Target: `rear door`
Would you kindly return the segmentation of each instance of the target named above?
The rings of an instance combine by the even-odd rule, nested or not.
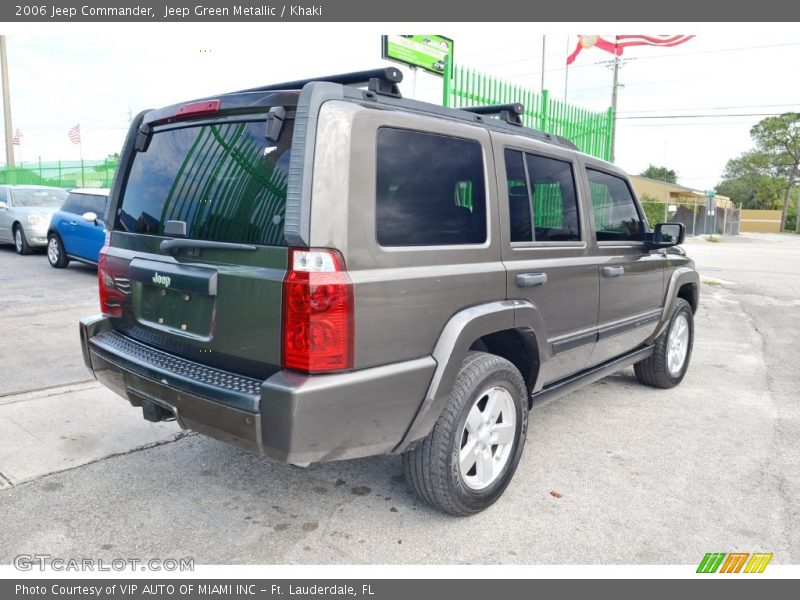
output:
[[[503,258],[507,273],[507,298],[530,300],[540,312],[544,320],[551,358],[543,363],[541,380],[546,385],[581,370],[585,365],[594,347],[596,335],[598,296],[597,259],[592,251],[594,244],[588,240],[590,230],[585,213],[581,208],[581,191],[576,182],[581,167],[571,153],[551,145],[509,135],[492,133],[496,155],[503,241]]]
[[[198,122],[156,125],[144,151],[136,151],[115,209],[108,269],[120,271],[119,287],[126,296],[124,312],[114,325],[133,338],[196,361],[255,377],[266,377],[280,368],[282,283],[286,269],[288,252],[283,234],[287,176],[292,136],[292,121],[287,121],[278,143],[267,140],[264,114],[227,116]]]
[[[598,271],[600,291],[598,343],[589,364],[599,364],[633,349],[643,343],[654,331],[661,313],[663,298],[664,254],[656,250],[649,251],[643,242],[647,223],[626,177],[601,164],[595,166],[590,163],[585,168],[592,206],[593,234],[597,242],[599,260]]]

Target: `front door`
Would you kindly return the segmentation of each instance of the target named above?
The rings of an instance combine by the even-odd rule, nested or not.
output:
[[[624,177],[603,169],[602,164],[595,167],[588,165],[586,171],[592,204],[594,232],[598,246],[599,304],[598,341],[588,365],[595,365],[614,358],[639,346],[654,332],[661,314],[663,291],[664,255],[656,250],[649,251],[644,245],[645,221],[628,182]]]

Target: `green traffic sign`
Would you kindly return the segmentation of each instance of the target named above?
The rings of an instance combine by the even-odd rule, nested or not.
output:
[[[438,35],[383,35],[382,40],[382,58],[391,60],[415,67],[421,68],[439,75],[443,75],[445,66],[445,57],[449,56],[451,61],[453,57],[454,43],[452,39]]]

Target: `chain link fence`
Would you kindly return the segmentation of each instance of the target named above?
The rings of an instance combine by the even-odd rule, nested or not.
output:
[[[709,214],[707,202],[703,200],[685,201],[655,200],[647,198],[641,201],[649,223],[651,227],[660,222],[680,222],[685,224],[687,235],[739,235],[740,209],[731,207],[715,207],[713,214]]]
[[[78,160],[80,161],[23,162],[12,168],[6,166],[0,167],[0,184],[37,185],[44,185],[68,189],[86,187],[110,187],[119,162],[112,160]]]

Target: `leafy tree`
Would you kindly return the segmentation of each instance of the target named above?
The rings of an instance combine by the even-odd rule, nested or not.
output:
[[[645,193],[640,196],[640,201],[647,217],[647,221],[652,228],[658,223],[663,222],[669,219],[665,219],[664,200],[660,200]]]
[[[791,211],[792,200],[800,201],[796,186],[800,172],[800,113],[786,113],[781,115],[765,118],[754,126],[750,132],[755,148],[728,162],[721,182],[717,186],[718,193],[728,196],[743,208],[764,209],[782,209],[781,230],[787,229],[787,218]],[[794,229],[800,229],[800,211],[797,211],[797,222]]]
[[[784,183],[781,229],[785,228],[787,215],[789,211],[791,193],[796,183],[800,169],[800,113],[790,112],[777,116],[767,117],[754,126],[750,132],[756,146],[756,151],[763,155],[763,160],[769,165],[769,169],[775,177],[780,178]],[[798,219],[800,219],[800,211],[798,211]]]
[[[756,151],[749,151],[737,158],[729,160],[725,169],[722,180],[716,187],[717,193],[728,197],[742,208],[772,210],[780,208],[785,187],[785,182],[773,174],[768,158],[763,154]]]
[[[640,173],[640,176],[673,184],[677,182],[677,172],[662,166],[657,166],[650,164],[647,169]]]
[[[95,171],[99,172],[108,171],[112,171],[116,169],[118,165],[120,157],[119,153],[115,152],[115,153],[107,155],[103,162],[95,167]]]

